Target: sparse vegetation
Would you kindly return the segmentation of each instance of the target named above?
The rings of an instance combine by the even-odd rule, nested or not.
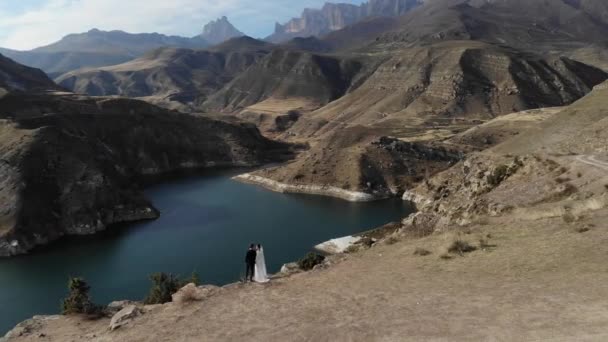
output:
[[[570,212],[565,212],[562,216],[562,218],[564,222],[569,224],[574,222],[576,221],[576,217]]]
[[[483,237],[479,239],[479,248],[483,250],[496,247],[496,245],[490,243],[489,238],[490,240],[490,237],[488,233],[488,237],[484,238]]]
[[[183,283],[177,277],[172,274],[160,273],[154,273],[149,277],[153,284],[147,297],[145,298],[144,303],[148,305],[153,304],[163,304],[172,301],[172,295],[178,291],[182,287]]]
[[[84,279],[75,277],[77,278],[70,278],[68,283],[69,293],[68,297],[63,300],[62,307],[62,312],[64,315],[77,314],[96,315],[100,315],[102,311],[101,307],[92,302],[89,293],[90,287]]]
[[[416,256],[427,256],[431,254],[432,254],[432,252],[423,248],[416,248],[413,254]]]
[[[371,237],[367,236],[365,236],[358,242],[356,243],[359,244],[366,248],[371,248],[374,244],[375,243],[373,239]]]
[[[358,245],[352,245],[347,248],[346,248],[344,252],[348,254],[350,254],[358,252],[360,248]]]
[[[503,164],[494,169],[490,175],[488,175],[487,180],[488,183],[493,186],[496,186],[503,182],[509,175],[509,168],[508,166]]]
[[[570,178],[565,178],[559,177],[555,179],[556,183],[561,184],[565,183],[570,181]]]
[[[325,257],[316,253],[310,253],[305,256],[305,257],[298,261],[298,265],[302,270],[307,271],[311,270],[317,265],[321,264],[325,259]]]
[[[555,162],[555,161],[550,159],[546,159],[545,162],[545,164],[550,171],[554,171],[555,170],[559,167],[559,163]]]
[[[506,165],[502,165],[493,170],[494,171],[487,177],[487,181],[490,185],[495,186],[499,185],[506,177],[506,172],[508,168]]]
[[[458,254],[462,256],[467,253],[473,252],[473,251],[477,250],[477,248],[466,241],[460,239],[456,239],[448,248],[448,252],[454,254]]]
[[[385,243],[388,245],[392,245],[398,242],[399,242],[399,238],[398,240],[395,236],[392,236],[387,239],[386,239]]]
[[[188,283],[192,283],[197,286],[200,286],[201,284],[200,278],[198,272],[194,271],[193,270],[190,277],[184,285],[185,285]]]

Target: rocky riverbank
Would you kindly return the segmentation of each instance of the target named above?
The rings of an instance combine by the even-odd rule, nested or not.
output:
[[[397,195],[390,193],[367,193],[347,190],[328,185],[304,185],[283,183],[249,173],[247,173],[234,177],[234,179],[243,182],[257,185],[273,191],[284,193],[295,193],[317,195],[339,198],[345,200],[353,202],[365,202],[385,199]]]

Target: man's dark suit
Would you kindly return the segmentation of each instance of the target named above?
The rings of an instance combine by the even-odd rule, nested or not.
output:
[[[253,281],[254,271],[254,269],[256,261],[257,254],[255,250],[253,249],[249,249],[246,255],[245,261],[246,263],[246,278],[244,279],[248,280]]]

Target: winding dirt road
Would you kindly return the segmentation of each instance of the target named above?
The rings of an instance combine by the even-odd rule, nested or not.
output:
[[[575,157],[576,160],[582,163],[600,168],[601,169],[608,171],[608,162],[599,160],[598,161],[597,156],[591,155],[580,155]]]

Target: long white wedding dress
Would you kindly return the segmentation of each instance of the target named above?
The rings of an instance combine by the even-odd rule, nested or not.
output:
[[[254,281],[260,283],[264,283],[269,281],[267,273],[263,248],[260,248],[257,252],[255,268],[254,273]]]

